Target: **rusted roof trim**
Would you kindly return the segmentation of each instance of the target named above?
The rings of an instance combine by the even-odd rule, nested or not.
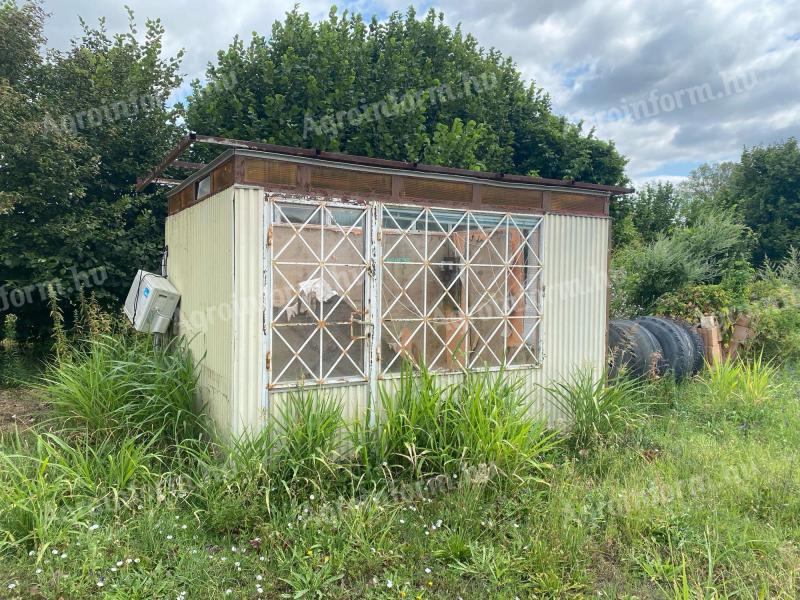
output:
[[[403,171],[409,174],[426,175],[434,177],[446,176],[491,182],[497,184],[516,184],[520,186],[538,186],[595,192],[615,195],[628,194],[636,191],[632,188],[517,175],[477,171],[366,157],[295,147],[284,146],[197,134],[192,133],[185,137],[165,158],[159,165],[144,178],[139,181],[136,190],[140,191],[160,175],[163,171],[180,158],[181,154],[193,143],[203,143],[223,146],[233,150],[238,149],[248,150],[275,155],[275,158],[290,157],[305,162],[325,161],[329,163],[395,171]],[[176,193],[212,170],[212,165],[219,163],[215,160],[189,177],[172,191]],[[230,156],[230,151],[222,154]]]

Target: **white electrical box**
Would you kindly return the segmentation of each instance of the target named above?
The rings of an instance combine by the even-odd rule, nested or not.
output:
[[[139,270],[131,287],[124,306],[124,312],[137,331],[151,333],[166,333],[181,295],[166,278],[155,274]]]

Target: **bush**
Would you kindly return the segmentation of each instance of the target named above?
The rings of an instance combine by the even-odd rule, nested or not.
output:
[[[638,424],[642,422],[646,415],[645,384],[634,379],[618,378],[607,384],[605,377],[598,377],[592,370],[584,370],[576,373],[567,381],[558,383],[545,389],[550,398],[562,412],[569,425],[568,436],[573,447],[583,449],[602,443],[617,441],[624,434]]]
[[[749,251],[750,243],[749,231],[730,216],[722,213],[711,213],[700,219],[696,225],[677,230],[671,237],[662,237],[646,247],[632,246],[624,249],[615,255],[613,262],[614,272],[612,286],[615,294],[614,303],[616,316],[629,316],[652,313],[661,297],[670,293],[676,293],[688,286],[706,284],[723,284],[727,291],[743,299],[746,285],[752,277],[752,270],[743,259]]]
[[[84,347],[73,350],[67,357],[52,364],[38,388],[39,393],[53,408],[62,427],[84,431],[100,437],[112,436],[121,439],[138,437],[144,434],[158,438],[162,444],[173,445],[187,438],[195,438],[204,431],[203,422],[194,404],[194,394],[197,376],[188,347],[182,340],[176,340],[162,347],[155,347],[151,338],[143,337],[130,338],[104,335],[87,342]]]
[[[701,285],[686,287],[678,291],[665,294],[660,297],[654,307],[654,314],[663,315],[682,319],[696,324],[703,315],[717,315],[721,322],[730,321],[733,314],[735,301],[730,293],[721,285]]]
[[[755,334],[743,350],[744,355],[751,358],[762,356],[767,360],[780,361],[800,361],[800,290],[781,278],[767,277],[755,283],[752,288],[752,299],[749,309],[751,320],[751,326]]]

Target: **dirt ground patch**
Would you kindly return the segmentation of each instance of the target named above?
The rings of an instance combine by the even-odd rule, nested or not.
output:
[[[37,400],[31,391],[23,389],[0,389],[0,432],[11,430],[16,426],[23,430],[44,419],[47,414],[47,409],[45,404]]]

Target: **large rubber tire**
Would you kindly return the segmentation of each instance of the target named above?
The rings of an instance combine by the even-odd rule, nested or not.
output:
[[[667,366],[667,371],[672,373],[676,380],[680,381],[691,375],[694,361],[694,353],[691,340],[686,332],[674,322],[668,319],[648,316],[638,318],[634,321],[640,324],[654,335],[661,345]]]
[[[641,325],[631,320],[614,320],[609,323],[609,374],[612,378],[618,376],[623,370],[629,375],[636,377],[645,377],[663,373],[666,368],[666,364],[663,359],[663,351],[659,342],[653,334]]]
[[[705,365],[705,343],[697,328],[687,321],[680,319],[671,319],[685,331],[688,335],[692,344],[693,355],[692,376],[702,371]]]

